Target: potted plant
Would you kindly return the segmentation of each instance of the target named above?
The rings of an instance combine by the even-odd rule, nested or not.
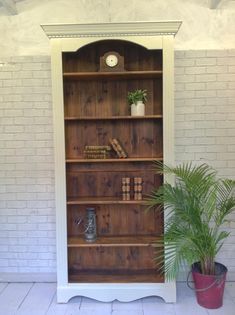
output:
[[[162,272],[164,270],[166,278],[171,279],[176,278],[182,264],[184,262],[191,266],[195,289],[198,303],[202,306],[208,308],[218,308],[222,306],[223,302],[223,293],[227,268],[220,263],[216,262],[216,256],[229,234],[223,227],[229,214],[232,212],[235,205],[235,198],[234,193],[235,181],[228,179],[222,179],[217,177],[217,172],[206,164],[198,166],[194,166],[190,163],[183,164],[175,167],[170,167],[157,162],[157,172],[161,174],[166,174],[175,176],[175,185],[165,182],[160,188],[153,191],[148,201],[150,208],[158,206],[158,209],[165,209],[167,218],[165,225],[165,231],[161,241],[156,244],[156,262],[161,265]],[[165,252],[161,251],[164,244]]]
[[[144,90],[138,89],[132,92],[128,92],[127,98],[128,102],[131,107],[131,116],[144,116],[145,114],[145,103],[147,100],[147,90]]]

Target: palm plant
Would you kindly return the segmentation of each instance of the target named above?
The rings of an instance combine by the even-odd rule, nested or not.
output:
[[[206,164],[198,166],[194,166],[190,163],[183,164],[175,167],[170,167],[157,162],[157,172],[161,174],[167,174],[174,175],[176,179],[174,186],[166,182],[160,188],[155,190],[151,195],[148,202],[150,208],[162,205],[161,209],[168,212],[165,227],[165,231],[162,240],[156,244],[156,261],[165,272],[166,278],[171,279],[176,277],[182,263],[185,262],[190,265],[196,262],[200,263],[201,273],[211,275],[215,274],[215,258],[224,241],[230,233],[221,228],[226,221],[227,216],[232,212],[235,205],[234,189],[235,185],[235,180],[217,178],[217,172]],[[162,252],[162,244],[165,248],[165,253]]]

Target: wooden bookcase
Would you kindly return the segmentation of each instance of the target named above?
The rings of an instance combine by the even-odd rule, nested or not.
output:
[[[150,50],[133,43],[117,40],[104,40],[87,45],[76,52],[63,53],[63,73],[66,159],[68,259],[68,282],[162,282],[163,278],[156,270],[153,259],[154,253],[154,247],[150,245],[163,233],[163,217],[158,213],[145,213],[144,200],[134,200],[133,185],[134,177],[140,176],[143,180],[143,195],[150,194],[154,187],[161,185],[161,177],[153,173],[153,160],[163,160],[162,107],[162,50]],[[128,154],[126,159],[118,158],[114,151],[110,153],[110,157],[105,159],[86,159],[83,152],[86,145],[97,146],[108,146],[110,138],[118,138]],[[138,88],[146,89],[148,93],[148,102],[146,106],[146,117],[130,117],[130,109],[127,103],[127,92]],[[85,208],[92,205],[96,209],[97,233],[98,237],[96,242],[91,243],[84,241],[84,225],[77,225],[78,218],[85,218]],[[121,72],[115,72],[111,69],[107,72],[100,72],[100,57],[108,51],[115,51],[124,57],[125,70]],[[122,177],[130,177],[131,201],[122,201]]]
[[[165,281],[164,276],[157,271],[154,261],[154,241],[164,233],[164,215],[158,211],[146,212],[145,200],[134,200],[133,186],[135,177],[141,177],[143,197],[151,193],[154,187],[158,187],[164,179],[153,171],[153,160],[173,162],[173,45],[173,36],[179,28],[180,22],[169,22],[174,31],[164,36],[163,26],[156,23],[99,24],[100,30],[99,34],[93,35],[98,25],[84,25],[42,26],[48,36],[52,38],[52,71],[55,137],[56,175],[57,241],[58,285],[58,302],[65,302],[74,295],[83,295],[105,301],[116,299],[127,301],[149,295],[158,295],[170,302],[175,301],[175,283]],[[127,153],[127,158],[119,158],[113,150],[107,158],[86,159],[83,149],[87,146],[109,146],[111,138],[118,139]],[[148,94],[145,116],[137,117],[130,116],[130,109],[127,103],[127,93],[136,89],[146,89]],[[100,71],[100,57],[110,51],[115,51],[124,58],[124,69],[119,71]],[[84,238],[84,223],[87,207],[94,207],[96,215],[97,241],[87,242]],[[122,200],[122,177],[130,177],[130,200]],[[142,27],[139,35],[132,35],[131,28],[138,25]],[[121,35],[123,26],[128,37]],[[89,28],[89,34],[80,34]],[[155,35],[148,33],[154,30]]]

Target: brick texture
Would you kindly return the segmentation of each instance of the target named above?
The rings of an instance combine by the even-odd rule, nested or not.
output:
[[[0,61],[0,214],[0,272],[36,273],[55,272],[56,261],[55,234],[54,179],[52,110],[51,95],[50,60],[47,56],[43,57],[30,56],[28,57],[16,57]],[[212,51],[175,51],[175,142],[176,162],[192,161],[196,163],[206,162],[217,169],[220,176],[235,178],[235,54],[235,50]],[[235,280],[235,212],[231,217],[226,227],[231,235],[217,258],[227,264],[229,270],[228,279]]]
[[[175,139],[176,163],[191,161],[195,163],[207,163],[216,169],[221,177],[227,177],[235,179],[235,89],[235,51],[227,50],[221,51],[188,51],[175,53],[175,79],[176,87],[180,83],[181,91],[175,93]],[[225,264],[229,269],[228,280],[235,280],[235,212],[230,216],[230,220],[226,225],[226,229],[231,233],[224,246],[218,256],[218,260]]]
[[[0,164],[0,184],[0,272],[36,273],[55,272],[55,233],[54,180],[53,139],[50,58],[48,57],[32,57],[17,57],[6,60],[1,60],[0,75]]]

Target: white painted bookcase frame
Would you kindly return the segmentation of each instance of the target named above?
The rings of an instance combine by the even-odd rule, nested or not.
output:
[[[50,39],[51,48],[52,83],[53,103],[55,164],[56,212],[57,248],[57,301],[60,303],[65,303],[71,298],[75,296],[84,296],[98,300],[108,302],[116,299],[120,301],[130,301],[148,296],[160,296],[167,302],[176,302],[176,286],[174,281],[162,283],[68,283],[67,237],[66,196],[65,157],[64,122],[63,87],[62,66],[62,52],[71,52],[76,51],[83,46],[93,42],[105,39],[113,39],[129,41],[143,46],[149,49],[163,49],[163,114],[164,162],[171,165],[175,164],[174,163],[174,51],[173,44],[175,35],[179,29],[181,21],[162,21],[160,22],[141,22],[119,23],[87,24],[73,24],[41,25],[44,31]],[[168,182],[173,180],[171,178],[167,178]]]

